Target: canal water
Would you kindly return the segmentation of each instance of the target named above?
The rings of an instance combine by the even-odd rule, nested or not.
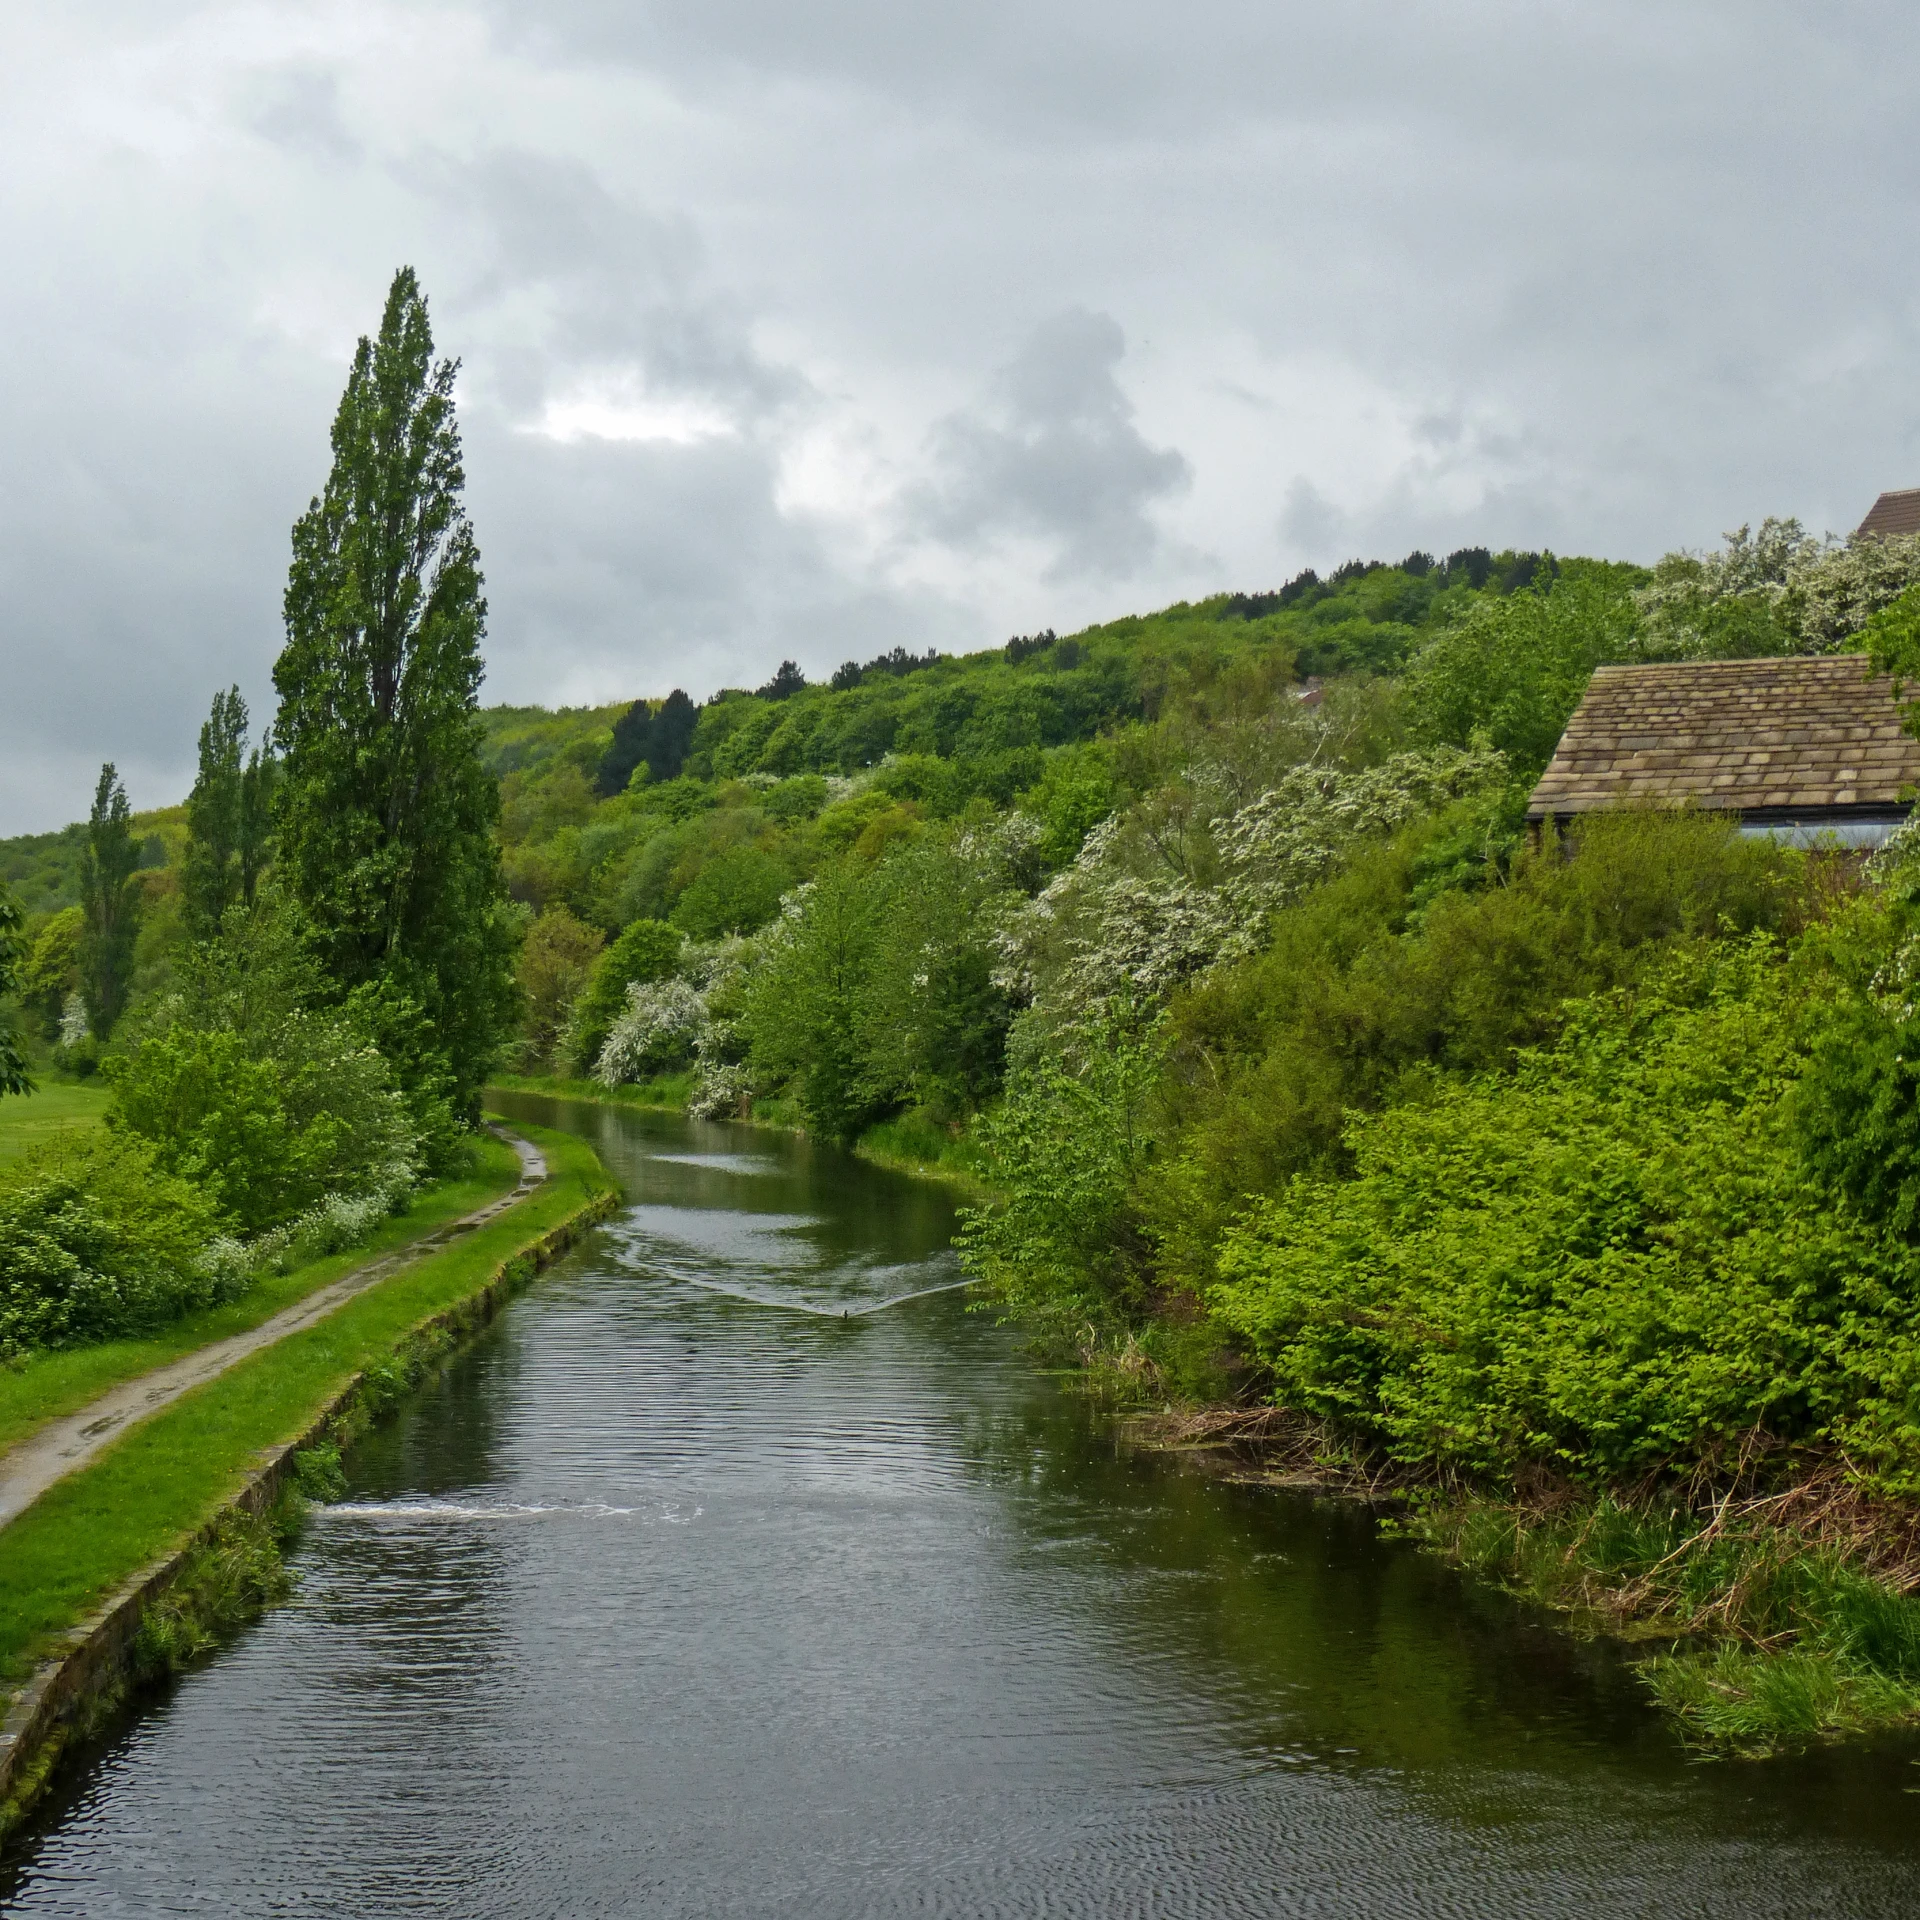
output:
[[[432,1916],[1234,1916],[1910,1916],[1920,1911],[1920,1742],[1906,1740],[1761,1766],[1690,1762],[1621,1667],[1375,1530],[1355,1509],[1230,1486],[1166,1459],[1123,1452],[1093,1413],[957,1292],[945,1195],[785,1136],[519,1096],[514,1114],[587,1133],[628,1190],[626,1212],[556,1267],[350,1462],[350,1499],[315,1515],[297,1554],[299,1593],[129,1726],[0,1865],[0,1909],[21,1915]]]

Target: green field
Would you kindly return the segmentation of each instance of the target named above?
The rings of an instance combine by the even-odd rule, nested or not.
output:
[[[106,1088],[95,1083],[43,1080],[31,1095],[0,1097],[0,1166],[9,1162],[67,1129],[99,1123],[110,1099]]]
[[[96,1464],[59,1483],[0,1534],[0,1685],[17,1685],[58,1636],[74,1627],[137,1571],[158,1559],[208,1518],[239,1488],[262,1450],[299,1436],[356,1373],[382,1362],[417,1325],[481,1290],[500,1267],[604,1192],[609,1184],[589,1146],[569,1136],[526,1129],[544,1148],[554,1177],[530,1199],[455,1245],[384,1281],[319,1324],[286,1338],[138,1426]]]

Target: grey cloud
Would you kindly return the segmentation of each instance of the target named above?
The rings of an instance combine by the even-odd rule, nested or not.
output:
[[[1005,533],[1039,538],[1055,546],[1052,575],[1133,575],[1149,564],[1162,537],[1147,513],[1153,503],[1188,483],[1191,469],[1178,450],[1151,447],[1133,423],[1133,408],[1114,373],[1126,353],[1124,334],[1112,317],[1075,309],[1045,321],[995,380],[987,406],[950,415],[933,430],[932,449],[937,477],[917,490],[913,506],[919,526],[933,537],[967,548]]]
[[[539,291],[547,297],[547,320],[537,338],[499,361],[513,391],[522,399],[583,371],[640,370],[655,389],[709,396],[752,416],[764,415],[796,397],[805,385],[791,370],[770,365],[750,346],[750,317],[737,302],[712,287],[697,232],[686,217],[664,217],[616,190],[585,164],[514,148],[495,148],[462,162],[433,154],[398,170],[475,227],[483,237],[484,260],[462,288],[463,304],[481,310]]]
[[[338,79],[332,72],[297,64],[263,76],[247,119],[253,130],[272,144],[328,167],[355,165],[364,155],[363,145],[350,131],[343,116]]]
[[[78,0],[35,16],[0,75],[0,321],[11,349],[0,369],[0,832],[73,818],[103,757],[128,767],[142,805],[179,796],[209,694],[233,678],[264,708],[290,523],[320,479],[346,352],[402,259],[422,270],[443,349],[461,356],[474,509],[489,572],[491,697],[612,697],[676,678],[755,683],[784,652],[819,666],[894,643],[960,645],[1370,555],[1481,542],[1652,556],[1773,510],[1844,528],[1883,486],[1920,483],[1920,150],[1910,137],[1920,46],[1893,0],[1536,6],[1513,0],[1342,9],[1298,0],[994,0],[942,10],[863,0],[540,0],[359,0],[320,52],[304,8],[235,13],[208,0]],[[734,430],[694,444],[554,442],[520,430],[580,383],[627,378],[722,412]],[[782,479],[805,435],[830,428],[860,453],[794,507]],[[978,555],[951,593],[911,585],[931,546],[936,578]]]
[[[790,655],[816,677],[854,653],[863,657],[906,642],[953,646],[976,638],[970,620],[936,595],[848,580],[810,529],[778,511],[773,458],[752,442],[725,438],[690,447],[589,441],[564,446],[477,425],[468,432],[470,498],[494,605],[487,698],[551,703],[686,688],[699,699],[719,685],[764,677],[778,659]]]
[[[1346,516],[1304,476],[1299,476],[1289,486],[1279,524],[1280,537],[1286,548],[1329,556],[1340,543],[1346,526]]]

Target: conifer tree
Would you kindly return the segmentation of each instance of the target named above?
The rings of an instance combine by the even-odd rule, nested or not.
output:
[[[112,763],[103,764],[90,814],[81,865],[82,906],[86,925],[82,944],[81,991],[91,1032],[98,1039],[105,1039],[124,1008],[137,926],[137,908],[133,878],[140,857],[132,835],[130,804]]]
[[[361,338],[332,430],[333,465],[324,490],[296,525],[284,607],[286,642],[275,668],[281,789],[275,815],[278,864],[323,966],[368,1012],[412,1084],[442,1076],[458,1110],[468,1111],[514,1017],[513,930],[493,835],[499,795],[481,759],[477,704],[485,614],[478,550],[461,502],[464,476],[452,395],[458,363],[434,358],[427,306],[410,268],[394,278],[377,339]]]

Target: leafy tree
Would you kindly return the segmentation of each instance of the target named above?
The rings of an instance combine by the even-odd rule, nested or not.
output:
[[[772,935],[767,960],[749,984],[743,1021],[756,1066],[792,1085],[811,1131],[840,1142],[852,1141],[888,1104],[884,1090],[876,1085],[862,1031],[879,930],[879,899],[862,862],[852,858],[832,865],[793,904]]]
[[[878,906],[873,969],[861,1002],[861,1049],[876,1087],[926,1108],[941,1122],[959,1122],[1000,1088],[1012,1011],[1009,996],[994,976],[999,956],[988,935],[1007,886],[1001,862],[982,851],[992,837],[979,830],[942,830],[890,854],[873,877]]]
[[[757,690],[758,698],[774,702],[784,701],[806,688],[808,683],[795,661],[784,659],[770,681]]]
[[[499,793],[482,760],[477,703],[485,613],[478,549],[461,501],[464,475],[452,394],[458,363],[434,358],[426,304],[410,268],[395,275],[377,339],[361,338],[332,431],[333,465],[325,490],[296,525],[284,607],[287,641],[274,669],[281,705],[274,732],[282,755],[278,856],[324,966],[344,991],[377,988],[382,1005],[418,1008],[460,1111],[469,1113],[517,1008],[512,969],[514,934],[494,838]]]
[[[90,1029],[99,1040],[107,1037],[124,1007],[137,929],[137,907],[133,879],[141,854],[132,834],[130,805],[112,762],[102,768],[90,814],[81,870],[82,903],[85,925],[81,957],[81,988]]]
[[[673,908],[672,923],[697,939],[713,939],[752,931],[772,920],[794,877],[785,862],[761,847],[750,846],[731,849],[703,866]]]
[[[674,972],[681,956],[682,936],[678,929],[649,918],[635,919],[598,958],[586,988],[577,1002],[566,1049],[582,1070],[591,1070],[612,1026],[626,1005],[628,985],[660,981]]]
[[[11,889],[0,881],[0,1001],[21,985],[22,963],[28,955],[22,928],[22,913]],[[0,1094],[24,1094],[32,1091],[32,1082],[10,1023],[0,1014]]]
[[[562,904],[549,906],[530,926],[518,962],[518,976],[526,1010],[522,1033],[529,1065],[537,1067],[551,1063],[605,941],[605,934],[581,921]]]
[[[1920,700],[1909,699],[1910,685],[1920,677],[1920,584],[1906,589],[1868,621],[1861,635],[1875,670],[1894,676],[1897,695],[1908,702],[1903,709],[1903,721],[1907,732],[1920,734]]]
[[[44,1039],[57,1040],[68,997],[79,988],[86,921],[82,908],[75,904],[54,914],[40,929],[18,981],[22,1004],[37,1022]]]
[[[1639,621],[1629,592],[1639,570],[1571,561],[1547,584],[1479,602],[1457,626],[1442,631],[1413,662],[1408,675],[1410,706],[1430,740],[1463,747],[1482,734],[1507,757],[1517,778],[1530,785],[1545,768],[1596,666],[1639,657]]]

